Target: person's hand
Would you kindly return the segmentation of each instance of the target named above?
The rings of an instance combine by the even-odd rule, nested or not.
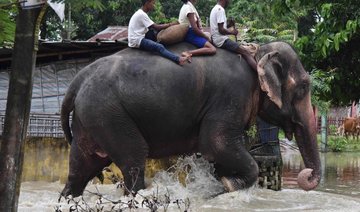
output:
[[[208,36],[207,34],[206,38],[211,44],[212,42],[211,36]]]
[[[204,36],[203,37],[209,41],[211,43],[212,42],[211,35],[209,32],[204,32]]]
[[[179,23],[177,21],[175,22],[170,23],[170,26],[178,25]]]
[[[233,29],[232,34],[236,36],[238,34],[238,30],[237,29]]]

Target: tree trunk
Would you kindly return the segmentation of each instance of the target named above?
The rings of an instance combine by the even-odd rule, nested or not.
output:
[[[7,102],[3,140],[0,147],[0,211],[17,211],[18,200],[20,189],[24,150],[24,145],[27,129],[31,104],[32,93],[33,75],[35,67],[39,23],[46,7],[45,5],[43,8],[39,8],[26,10],[19,9],[19,13],[16,21],[15,44],[12,57],[12,70],[10,76],[10,81]]]

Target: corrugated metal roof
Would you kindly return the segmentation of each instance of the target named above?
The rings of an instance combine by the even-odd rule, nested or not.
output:
[[[126,26],[109,26],[109,27],[102,31],[97,34],[89,39],[88,42],[103,41],[123,41],[127,39],[128,35],[128,27]]]

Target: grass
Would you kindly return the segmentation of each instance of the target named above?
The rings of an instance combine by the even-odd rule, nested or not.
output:
[[[360,152],[360,137],[358,141],[356,138],[354,140],[352,136],[351,136],[347,138],[343,136],[328,135],[328,143],[327,143],[329,151],[338,152]],[[278,137],[279,139],[283,139],[285,138],[285,134],[283,130],[280,129]],[[321,143],[321,134],[317,134],[317,139],[319,147],[320,147]]]
[[[347,138],[343,136],[328,135],[328,140],[327,144],[328,148],[329,151],[338,152],[356,152],[360,151],[360,138],[359,140],[355,139],[357,138],[353,139],[352,136]],[[318,144],[321,145],[321,136],[319,133],[317,136]]]

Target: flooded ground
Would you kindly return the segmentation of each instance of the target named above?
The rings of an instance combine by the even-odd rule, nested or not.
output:
[[[105,207],[104,211],[124,209],[131,207],[139,207],[138,211],[149,211],[149,207],[156,207],[163,212],[165,207],[169,211],[280,211],[360,211],[360,153],[327,153],[321,155],[323,167],[321,183],[315,191],[306,192],[298,189],[295,181],[297,174],[303,167],[301,158],[298,152],[290,150],[283,152],[284,169],[283,174],[283,190],[278,192],[254,187],[246,191],[218,194],[224,192],[221,184],[211,175],[212,167],[204,160],[193,157],[188,157],[178,160],[173,172],[159,171],[152,179],[148,178],[148,188],[141,191],[139,196],[135,198],[124,197],[121,190],[115,185],[102,185],[89,183],[84,194],[83,200],[79,198],[69,203],[63,199],[58,203],[59,194],[64,186],[67,175],[68,153],[69,149],[63,144],[51,141],[40,147],[35,141],[27,145],[24,164],[23,180],[19,202],[19,211],[68,211],[75,208],[80,211]],[[186,186],[179,182],[177,172],[182,170],[186,166],[191,166],[190,172],[185,180]],[[114,204],[108,200],[119,201]],[[98,194],[105,195],[100,198]]]
[[[341,194],[349,196],[356,197],[360,199],[360,153],[351,152],[341,153],[336,153],[330,152],[328,153],[322,153],[320,156],[322,167],[322,178],[320,183],[316,190],[328,192],[336,194]],[[304,168],[301,157],[299,153],[291,151],[291,152],[282,152],[283,164],[283,182],[285,188],[297,188],[296,179],[297,175],[300,170]]]

